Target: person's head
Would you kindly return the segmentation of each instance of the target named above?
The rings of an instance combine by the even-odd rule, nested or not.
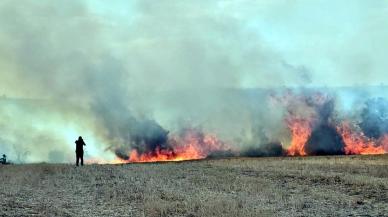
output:
[[[4,159],[6,156],[4,153],[3,155]]]
[[[77,139],[82,140],[82,136],[78,136],[80,137]]]

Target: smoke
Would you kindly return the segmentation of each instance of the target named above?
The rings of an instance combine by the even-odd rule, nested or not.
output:
[[[286,154],[284,148],[281,143],[267,143],[269,144],[264,144],[260,145],[255,148],[250,148],[242,151],[240,155],[240,156],[253,157],[267,157],[278,156],[282,156]]]
[[[334,107],[334,99],[324,99],[317,104],[314,104],[317,102],[311,102],[316,108],[318,119],[313,128],[311,135],[307,141],[305,148],[307,155],[323,155],[344,154],[344,148],[345,144],[341,136],[337,131],[335,124],[335,120],[333,120],[335,117],[333,113]]]
[[[384,135],[388,133],[388,101],[383,98],[374,98],[366,101],[365,106],[361,113],[361,119],[360,126],[366,136],[377,139]]]
[[[159,125],[154,121],[148,120],[144,120],[140,122],[136,121],[129,122],[130,124],[126,130],[129,137],[127,142],[130,142],[126,146],[122,145],[121,147],[117,148],[115,152],[117,156],[123,159],[129,159],[128,153],[134,148],[139,154],[148,153],[153,153],[155,150],[160,149],[165,150],[170,148],[168,143],[168,132]]]
[[[333,126],[322,124],[324,125],[320,125],[313,130],[311,135],[307,141],[305,148],[307,155],[337,155],[344,154],[344,148],[345,144],[341,136]]]
[[[387,32],[385,26],[385,4],[360,2],[354,3],[351,10],[334,9],[333,16],[313,15],[326,3],[306,3],[295,2],[292,7],[281,2],[245,1],[240,3],[219,1],[165,1],[161,2],[147,1],[100,3],[89,1],[68,2],[62,0],[24,1],[21,5],[9,0],[0,2],[0,93],[7,95],[0,99],[0,137],[1,151],[7,152],[10,158],[31,162],[45,161],[60,162],[71,162],[74,157],[74,140],[81,135],[86,139],[86,156],[111,160],[117,156],[128,160],[130,150],[136,150],[138,154],[154,152],[157,148],[170,151],[176,146],[171,138],[184,142],[184,129],[195,129],[205,135],[196,135],[199,139],[208,138],[207,133],[218,135],[217,146],[227,147],[220,152],[211,149],[213,155],[236,155],[235,148],[257,156],[281,155],[290,141],[288,129],[284,122],[284,116],[290,108],[296,114],[317,115],[311,139],[321,141],[320,131],[330,139],[318,147],[338,142],[332,126],[332,109],[337,109],[338,115],[347,116],[345,110],[363,102],[369,95],[378,96],[381,92],[377,94],[351,93],[342,90],[335,93],[338,108],[326,108],[299,101],[282,106],[273,102],[272,94],[287,95],[284,87],[302,87],[355,85],[364,80],[366,72],[369,76],[368,84],[384,83],[386,65],[385,56]],[[364,111],[362,130],[386,133],[382,118],[378,119],[380,129],[371,129],[377,119]],[[333,30],[342,33],[341,37],[331,37]],[[305,16],[312,17],[312,24],[305,24]],[[370,8],[368,15],[364,17],[363,8]],[[339,19],[327,20],[321,17],[335,17]],[[304,96],[306,89],[302,88],[299,92]],[[358,38],[362,38],[365,43],[358,43]],[[322,152],[320,148],[311,152]],[[360,19],[365,22],[351,22]],[[367,134],[372,138],[378,135]],[[372,41],[379,42],[377,47]],[[201,145],[210,143],[202,141]]]

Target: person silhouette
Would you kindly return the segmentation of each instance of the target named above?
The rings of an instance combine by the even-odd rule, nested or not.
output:
[[[6,164],[7,163],[6,159],[6,155],[4,154],[3,153],[3,158],[0,158],[0,163],[2,164]]]
[[[83,150],[83,146],[87,146],[86,145],[82,137],[80,135],[78,139],[78,140],[75,141],[76,145],[76,166],[79,166],[79,160],[81,160],[81,166],[83,166],[83,156],[84,152]]]

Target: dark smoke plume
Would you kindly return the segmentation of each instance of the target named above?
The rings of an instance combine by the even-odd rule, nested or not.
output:
[[[333,126],[329,124],[325,123],[320,125],[314,129],[305,146],[305,150],[308,155],[340,155],[344,154],[344,147],[345,145],[341,136]]]
[[[164,129],[158,124],[152,120],[143,120],[141,121],[137,121],[137,124],[131,125],[131,129],[128,131],[131,142],[131,148],[136,150],[140,153],[150,153],[154,152],[157,148],[164,149],[170,149],[169,145],[167,141],[169,132]]]
[[[365,106],[362,111],[361,116],[360,128],[362,129],[365,135],[371,138],[377,139],[388,132],[388,101],[383,98],[374,98],[366,101]]]
[[[172,150],[168,141],[168,131],[161,127],[159,124],[152,120],[146,120],[148,119],[140,120],[132,119],[132,121],[128,123],[126,131],[122,137],[124,140],[122,144],[117,144],[115,148],[114,148],[116,156],[124,160],[128,160],[130,151],[135,150],[140,154],[146,153],[149,154],[155,154],[156,149],[163,150]]]
[[[311,135],[307,141],[305,146],[305,150],[308,155],[327,155],[344,154],[344,147],[345,145],[341,136],[337,131],[335,127],[333,122],[334,106],[334,98],[328,98],[323,101],[316,104],[312,101],[312,105],[316,107],[317,114],[318,116],[316,125],[313,129]]]
[[[269,143],[261,145],[260,146],[256,148],[252,147],[247,149],[247,150],[242,151],[240,156],[249,157],[266,157],[281,156],[285,155],[285,151],[281,143],[273,142],[274,143]]]

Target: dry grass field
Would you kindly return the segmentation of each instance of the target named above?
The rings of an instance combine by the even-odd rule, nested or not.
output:
[[[344,216],[388,216],[388,155],[380,156],[300,157],[290,158],[242,158],[169,163],[113,165],[89,165],[78,168],[72,165],[55,165],[45,164],[0,166],[0,216],[173,216]]]

